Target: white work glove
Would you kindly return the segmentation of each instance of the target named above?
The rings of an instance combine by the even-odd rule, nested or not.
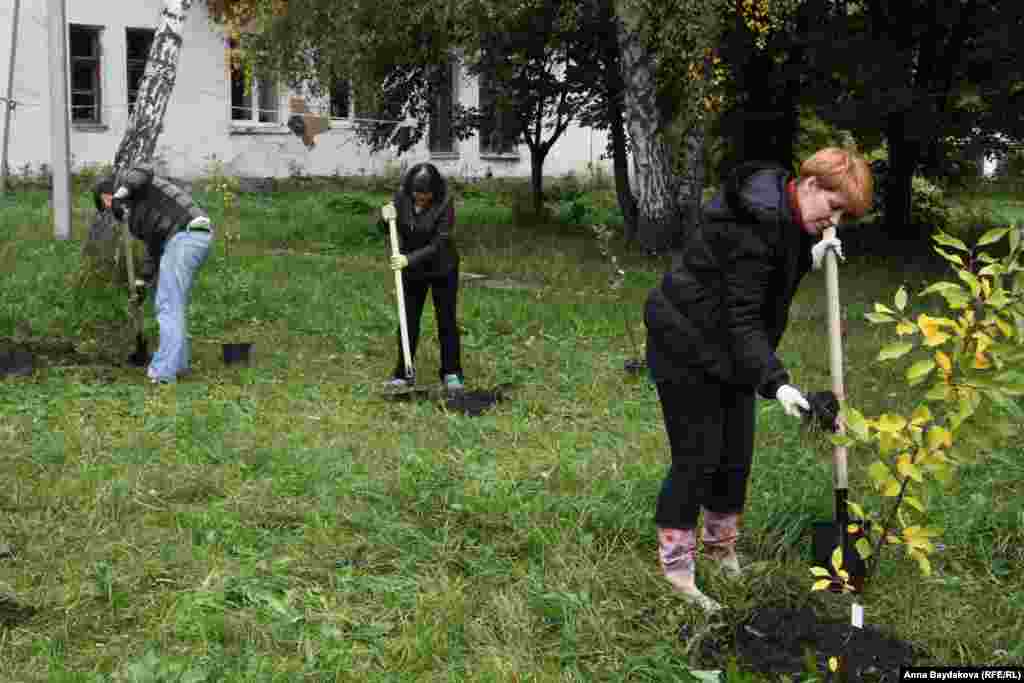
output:
[[[845,259],[843,254],[841,241],[836,237],[822,239],[812,247],[811,252],[813,269],[818,270],[823,266],[825,255],[829,249],[834,249],[837,257],[840,261]]]
[[[392,270],[398,271],[403,269],[408,266],[409,261],[407,256],[403,255],[398,255],[396,256],[392,256],[390,261]]]
[[[794,386],[786,384],[780,387],[776,393],[776,398],[782,406],[785,413],[790,416],[800,418],[801,414],[799,408],[801,407],[807,411],[811,410],[809,404],[803,395]]]

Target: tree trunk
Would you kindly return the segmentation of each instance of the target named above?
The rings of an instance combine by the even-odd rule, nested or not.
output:
[[[144,74],[139,85],[138,96],[125,133],[114,158],[114,174],[119,180],[131,166],[151,159],[162,127],[162,122],[174,87],[182,42],[182,27],[193,0],[165,0],[165,6],[161,12],[160,21],[147,60]],[[114,258],[119,230],[116,224],[99,213],[94,220],[83,248],[85,269],[106,271],[109,278],[116,279]]]
[[[544,208],[543,199],[543,166],[547,151],[543,145],[529,145],[531,156],[531,191],[535,216],[539,217],[543,215]]]
[[[155,35],[139,90],[137,100],[126,131],[114,158],[114,172],[119,177],[133,165],[151,159],[161,130],[163,120],[175,83],[182,42],[182,27],[193,0],[165,0],[165,6],[161,13],[160,26]]]
[[[624,85],[624,102],[633,157],[638,219],[638,237],[642,246],[649,251],[659,251],[670,247],[679,238],[681,210],[678,204],[679,184],[673,173],[673,153],[665,135],[665,124],[657,99],[655,76],[651,57],[637,31],[639,20],[635,10],[622,0],[616,0],[616,13],[620,20],[617,33],[621,56],[621,69]]]
[[[918,146],[913,142],[906,139],[906,112],[892,112],[888,117],[886,136],[889,150],[889,171],[886,178],[885,197],[885,230],[891,238],[913,239],[919,236],[918,231],[911,227],[912,178],[917,165],[920,152]]]
[[[619,205],[624,217],[626,242],[630,242],[637,236],[638,228],[637,203],[630,186],[625,126],[621,103],[609,106],[610,129],[612,137],[613,155],[613,165],[616,193]]]
[[[704,157],[705,129],[703,125],[698,123],[691,126],[684,136],[686,159],[685,170],[678,184],[678,205],[681,213],[683,226],[694,226],[699,221],[705,177],[705,161]]]
[[[612,142],[613,166],[616,194],[624,219],[624,235],[627,242],[631,242],[637,235],[637,210],[636,201],[630,188],[624,111],[623,102],[625,87],[622,76],[620,55],[618,45],[610,41],[604,41],[605,88],[607,103],[607,114]],[[610,27],[618,33],[618,19],[610,2],[606,6]]]

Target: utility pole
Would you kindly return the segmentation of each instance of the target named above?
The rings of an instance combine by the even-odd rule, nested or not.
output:
[[[55,239],[68,240],[71,234],[70,167],[69,161],[70,133],[69,129],[67,31],[65,0],[48,0],[49,20],[50,87],[52,163],[53,187],[51,204],[53,208]]]
[[[15,104],[13,98],[13,91],[19,20],[20,0],[14,0],[9,70],[9,74],[5,104],[5,121],[2,148],[2,155],[0,155],[0,194],[5,194],[7,190],[7,181],[9,165],[8,160],[9,143],[11,123],[11,117]]]

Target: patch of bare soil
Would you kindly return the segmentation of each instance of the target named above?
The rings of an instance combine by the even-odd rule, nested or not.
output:
[[[900,667],[912,665],[923,653],[919,648],[873,627],[856,628],[848,623],[820,620],[812,608],[763,607],[731,631],[711,633],[701,641],[698,650],[704,667],[710,664],[723,667],[731,654],[735,654],[740,666],[766,674],[800,675],[807,672],[808,660],[813,657],[818,673],[824,676],[828,673],[828,659],[833,656],[845,656],[847,680],[851,683],[897,681]],[[681,632],[680,637],[685,639],[688,635]]]

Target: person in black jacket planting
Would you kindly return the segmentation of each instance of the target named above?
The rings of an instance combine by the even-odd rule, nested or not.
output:
[[[212,227],[207,213],[193,201],[190,195],[166,179],[155,175],[148,166],[141,165],[132,168],[125,174],[123,183],[115,189],[115,180],[110,177],[101,179],[93,193],[98,211],[111,210],[118,221],[126,221],[131,234],[146,244],[146,255],[141,274],[141,284],[147,288],[156,283],[155,304],[159,333],[159,346],[148,367],[147,374],[153,383],[174,383],[179,376],[190,372],[190,353],[187,331],[186,310],[196,271],[207,260],[213,237]]]
[[[391,258],[391,269],[402,271],[403,286],[411,357],[415,357],[420,330],[420,321],[428,290],[431,290],[437,323],[441,355],[440,379],[447,391],[460,391],[464,388],[459,331],[456,318],[457,299],[459,280],[459,256],[453,238],[455,217],[454,208],[445,179],[434,165],[422,162],[410,168],[392,199],[397,213],[397,227],[400,255]],[[398,358],[389,387],[395,389],[406,388],[415,378],[406,378],[399,327]]]
[[[798,178],[776,165],[758,162],[743,163],[728,176],[721,193],[703,208],[701,221],[673,259],[673,266],[649,295],[645,307],[648,367],[658,392],[673,459],[658,498],[655,516],[661,568],[674,589],[706,610],[713,611],[721,606],[696,588],[694,568],[698,518],[703,508],[702,542],[705,550],[730,576],[741,573],[735,550],[753,453],[755,392],[766,398],[778,400],[787,415],[798,417],[810,407],[776,355],[798,284],[808,271],[820,268],[826,251],[831,248],[842,258],[840,239],[818,239],[825,228],[836,225],[844,216],[863,217],[872,203],[873,181],[868,163],[854,152],[826,147],[803,162]]]

